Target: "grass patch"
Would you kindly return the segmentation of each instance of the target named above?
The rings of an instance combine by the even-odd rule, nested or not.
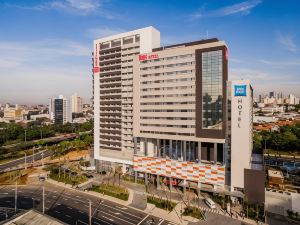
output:
[[[105,183],[96,186],[93,186],[90,190],[108,195],[122,200],[127,201],[129,197],[129,193],[127,189],[123,187],[118,186],[109,184],[103,184]]]
[[[70,184],[74,186],[79,184],[82,183],[86,182],[89,179],[85,176],[81,175],[70,175],[68,172],[64,173],[62,168],[59,176],[59,169],[57,168],[50,168],[50,178],[59,182],[62,182],[66,184]]]
[[[295,155],[296,156],[300,156],[300,152],[298,151],[287,151],[281,150],[279,151],[271,149],[266,149],[265,154],[269,154],[280,155],[278,154],[282,155],[286,155],[291,156]]]
[[[147,202],[153,204],[158,208],[164,209],[170,211],[172,211],[176,205],[175,203],[168,200],[161,199],[151,196],[147,196]]]
[[[199,209],[195,207],[189,206],[188,208],[187,206],[184,210],[183,215],[186,216],[191,216],[200,220],[203,220],[204,219],[203,214],[203,212]]]

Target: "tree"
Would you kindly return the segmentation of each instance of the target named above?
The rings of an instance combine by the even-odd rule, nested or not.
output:
[[[260,134],[256,133],[255,133],[253,137],[253,149],[256,151],[260,151],[262,148],[262,136]]]

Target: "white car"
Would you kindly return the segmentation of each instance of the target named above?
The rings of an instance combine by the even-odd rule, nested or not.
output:
[[[208,198],[207,199],[206,197],[205,202],[211,209],[215,209],[216,207],[216,206],[212,199]]]

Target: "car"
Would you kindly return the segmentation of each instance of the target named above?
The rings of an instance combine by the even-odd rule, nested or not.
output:
[[[208,198],[207,199],[206,197],[205,202],[211,209],[215,209],[216,207],[216,206],[212,199]]]

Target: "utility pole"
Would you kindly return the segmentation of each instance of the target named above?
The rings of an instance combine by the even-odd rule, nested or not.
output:
[[[27,156],[26,151],[24,151],[25,153],[25,170],[27,170],[27,161],[26,160]]]
[[[42,211],[43,209],[43,213],[44,215],[45,202],[45,195],[44,186],[44,182],[43,184],[43,207]]]
[[[91,206],[92,208],[91,200],[89,200],[89,225],[92,225],[92,217],[91,213],[92,211]]]
[[[43,150],[41,154],[42,156],[42,167],[44,167],[44,163],[43,156],[44,154]]]
[[[17,182],[16,180],[15,191],[15,215],[17,212]]]

